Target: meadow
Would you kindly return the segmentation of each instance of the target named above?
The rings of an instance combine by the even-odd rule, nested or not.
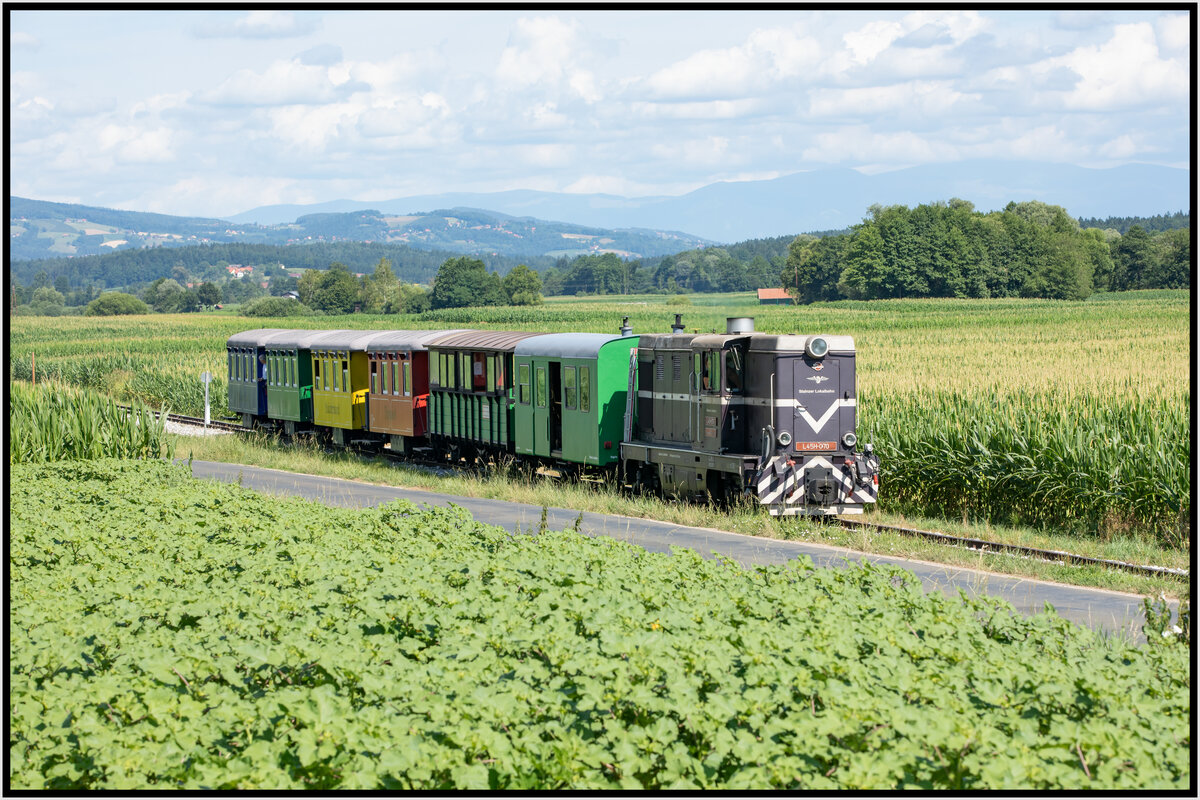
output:
[[[1006,299],[846,301],[799,306],[758,306],[752,294],[692,295],[683,306],[664,296],[551,298],[544,306],[452,309],[416,315],[320,317],[258,321],[226,315],[168,315],[127,318],[13,318],[10,333],[10,377],[30,379],[33,353],[39,380],[51,377],[185,413],[202,413],[201,371],[211,371],[214,415],[222,410],[226,399],[224,341],[232,333],[255,327],[410,329],[453,327],[555,331],[615,332],[626,315],[636,332],[664,331],[679,312],[688,331],[724,331],[726,316],[753,316],[760,333],[850,333],[856,340],[861,440],[871,441],[882,455],[881,508],[964,520],[1050,526],[1082,536],[1146,535],[1170,547],[1185,549],[1190,545],[1190,298],[1186,290],[1098,294],[1084,301]]]

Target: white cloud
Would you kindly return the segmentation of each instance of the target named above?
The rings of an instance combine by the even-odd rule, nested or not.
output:
[[[955,90],[950,81],[913,81],[896,85],[846,89],[820,89],[811,91],[809,112],[816,117],[858,117],[878,115],[911,116],[942,116],[979,103],[979,94],[964,94]]]
[[[691,139],[678,142],[661,142],[652,146],[651,153],[656,158],[691,165],[728,165],[737,158],[731,157],[728,137],[712,136],[700,139]]]
[[[14,48],[33,50],[39,49],[42,44],[38,38],[26,32],[16,31],[10,35],[10,45]]]
[[[654,103],[646,102],[633,102],[630,107],[631,112],[638,116],[648,119],[715,120],[734,119],[753,115],[765,109],[766,105],[764,101],[755,98],[734,100],[716,100],[704,102]]]
[[[905,33],[905,27],[897,21],[878,20],[867,24],[861,28],[844,34],[842,38],[852,62],[861,65],[868,63],[885,50]]]
[[[579,34],[579,24],[572,22],[568,23],[553,17],[519,19],[510,37],[510,44],[503,50],[495,70],[496,87],[499,91],[508,92],[518,88],[539,86],[554,89],[565,88],[589,104],[599,101],[601,97],[594,75],[580,64],[586,53],[586,46]]]
[[[1115,26],[1111,39],[1102,45],[1080,47],[1063,56],[1046,60],[1033,69],[1043,72],[1063,66],[1075,71],[1081,78],[1072,91],[1059,96],[1040,98],[1041,103],[1048,105],[1060,102],[1070,109],[1098,111],[1134,107],[1156,102],[1169,101],[1186,102],[1189,90],[1190,70],[1181,59],[1164,59],[1160,57],[1153,27],[1148,22]]]
[[[221,19],[196,26],[193,31],[200,37],[212,37],[261,39],[288,38],[306,35],[316,30],[320,22],[319,18],[310,13],[296,14],[291,12],[273,11],[255,11],[234,19]]]
[[[802,150],[802,157],[806,162],[843,163],[874,163],[882,161],[905,163],[920,163],[957,160],[956,149],[944,143],[932,140],[907,131],[890,133],[874,132],[863,126],[848,126],[837,130],[820,133],[813,137],[813,143]]]
[[[1183,57],[1187,56],[1190,43],[1190,33],[1189,18],[1187,14],[1166,14],[1157,21],[1156,26],[1157,39],[1161,49],[1168,52]]]
[[[703,50],[659,70],[646,79],[645,84],[650,98],[666,100],[713,98],[736,98],[751,94],[761,94],[774,83],[803,75],[818,68],[821,61],[821,49],[817,40],[794,29],[756,29],[743,44],[732,48]]]
[[[250,70],[240,70],[212,90],[201,95],[201,102],[214,105],[257,106],[273,106],[329,103],[341,99],[346,94],[364,86],[349,80],[345,70],[315,65],[307,65],[295,60],[273,62],[264,73],[256,73]]]

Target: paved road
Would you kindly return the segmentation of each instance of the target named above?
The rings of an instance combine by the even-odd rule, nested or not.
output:
[[[691,548],[707,558],[718,552],[746,565],[779,564],[804,553],[819,567],[838,567],[856,561],[897,565],[917,575],[929,591],[938,590],[954,597],[961,588],[969,595],[985,594],[1002,597],[1025,614],[1037,613],[1049,602],[1066,619],[1106,631],[1126,631],[1141,640],[1142,613],[1140,596],[1019,578],[919,561],[866,554],[833,546],[770,539],[628,517],[584,512],[580,529],[586,535],[603,535],[630,542],[653,552],[668,552],[671,547]],[[470,511],[476,519],[512,530],[537,528],[543,507],[499,500],[464,497],[225,463],[192,461],[193,477],[240,483],[244,487],[268,493],[295,495],[337,506],[356,508],[374,506],[401,498],[431,506],[458,505]],[[574,527],[579,511],[551,507],[547,512],[547,527],[553,531]]]

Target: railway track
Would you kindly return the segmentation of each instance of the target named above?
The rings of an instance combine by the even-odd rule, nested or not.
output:
[[[838,522],[846,529],[865,529],[886,532],[893,532],[912,537],[925,539],[956,547],[990,553],[1008,553],[1027,558],[1075,566],[1099,566],[1144,575],[1188,579],[1189,571],[1185,569],[1135,564],[1113,560],[1095,558],[1061,551],[1041,549],[1020,545],[992,542],[985,540],[899,526],[887,525],[839,517]]]
[[[1031,559],[1074,566],[1096,566],[1149,576],[1174,578],[1186,580],[1190,577],[1189,571],[1185,569],[1148,565],[1142,565],[1106,559],[1102,559],[1065,552],[997,542],[906,527],[882,524],[838,517],[837,522],[847,530],[862,529],[894,533],[937,542],[949,546],[989,553],[1005,553]],[[247,432],[243,425],[221,421],[210,421],[208,427],[236,432]],[[168,419],[181,424],[203,426],[203,419],[184,415],[168,414]],[[417,458],[416,462],[422,466],[445,469],[448,464]]]
[[[202,417],[194,417],[171,413],[165,414],[168,421],[199,427],[205,427],[205,422]],[[246,430],[241,424],[209,419],[207,428],[234,432],[245,432]],[[158,418],[162,418],[162,412],[150,410]],[[121,409],[130,410],[129,406],[118,404]]]

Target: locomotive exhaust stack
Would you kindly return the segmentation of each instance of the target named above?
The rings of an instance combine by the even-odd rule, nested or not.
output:
[[[749,334],[754,332],[754,317],[727,317],[727,335],[734,335]]]

